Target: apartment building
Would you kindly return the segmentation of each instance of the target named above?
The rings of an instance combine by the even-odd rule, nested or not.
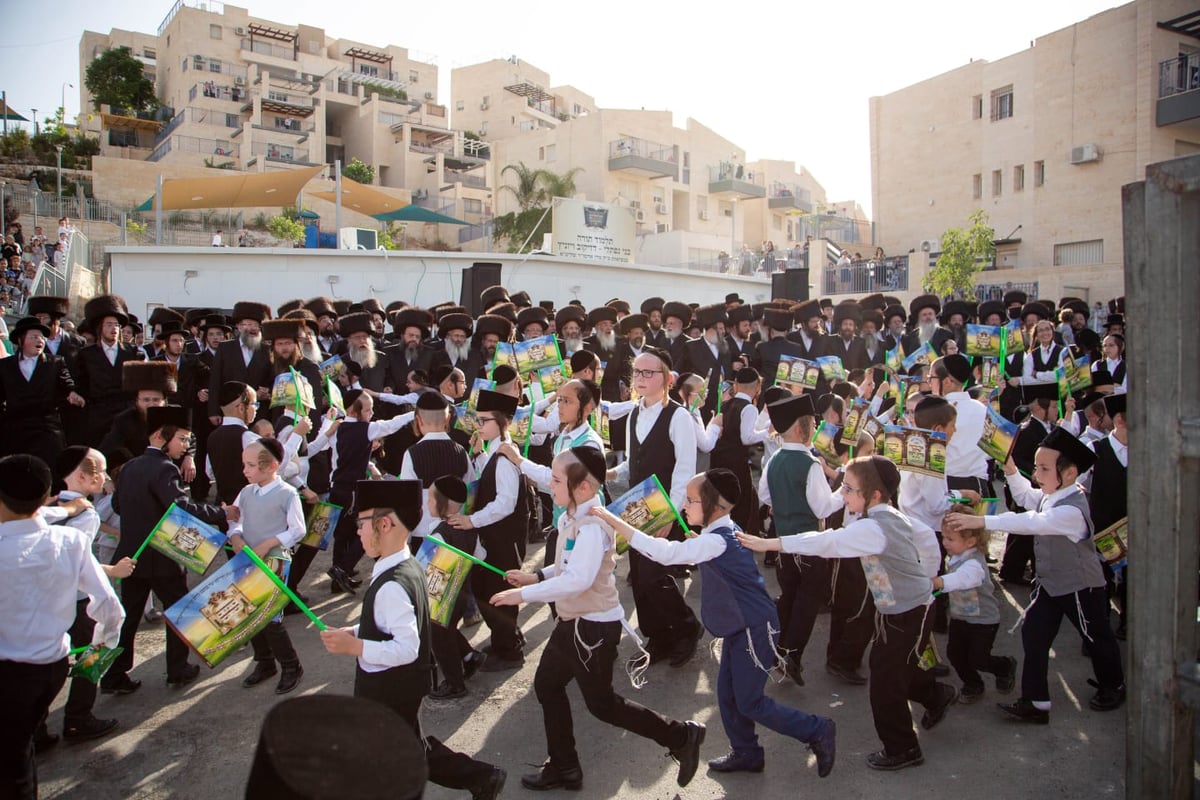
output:
[[[1011,285],[1044,297],[1080,296],[1093,302],[1124,294],[1121,186],[1144,178],[1145,165],[1200,151],[1200,12],[1187,0],[1135,0],[1036,39],[1028,49],[993,62],[978,61],[870,101],[872,197],[877,237],[889,252],[909,252],[935,259],[944,229],[964,226],[971,212],[983,208],[996,232],[996,263],[978,279],[985,296],[995,296]]]
[[[377,168],[377,185],[410,190],[414,201],[477,225],[491,213],[493,174],[487,145],[450,128],[448,109],[437,101],[438,68],[433,59],[392,44],[385,46],[331,37],[321,28],[303,24],[288,24],[251,16],[246,9],[211,1],[178,0],[153,35],[112,30],[108,35],[86,31],[80,43],[80,87],[89,62],[110,46],[128,46],[152,71],[161,108],[155,115],[105,107],[88,122],[101,141],[101,157],[139,159],[170,167],[202,167],[260,172],[358,159]],[[81,87],[81,107],[91,108],[92,97]]]
[[[473,132],[490,141],[499,141],[541,130],[552,130],[562,123],[589,114],[597,108],[594,98],[571,86],[551,87],[549,74],[515,56],[505,59],[498,59],[453,69],[451,75],[454,125],[460,129]]]

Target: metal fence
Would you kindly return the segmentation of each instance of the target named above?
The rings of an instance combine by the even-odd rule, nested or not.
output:
[[[824,269],[823,294],[858,294],[878,292],[907,290],[909,285],[909,271],[908,256],[889,257],[891,258],[850,261],[840,266],[835,265]]]
[[[974,289],[974,298],[980,302],[992,300],[997,301],[1002,301],[1005,294],[1011,291],[1020,291],[1025,292],[1030,300],[1038,299],[1039,281],[1032,282],[1017,282],[977,284]]]

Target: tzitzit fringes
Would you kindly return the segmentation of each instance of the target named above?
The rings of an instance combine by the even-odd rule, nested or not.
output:
[[[913,649],[910,653],[910,656],[916,657],[919,662],[923,649],[924,640],[919,633],[917,641]],[[924,632],[926,623],[930,612],[934,607],[934,603],[930,602],[925,605],[925,611],[922,616],[922,622],[920,631]]]
[[[1095,642],[1088,632],[1087,623],[1081,605],[1078,590],[1073,594],[1078,616],[1081,635],[1089,642]]]
[[[1036,601],[1040,594],[1041,584],[1035,580],[1035,584],[1033,592],[1031,594],[1029,604],[1023,608],[1013,626],[1008,629],[1008,634],[1012,634],[1022,625],[1029,610]]]
[[[626,662],[625,671],[632,687],[636,690],[643,688],[647,682],[645,675],[650,666],[651,656],[644,646],[642,641],[626,620],[622,618],[621,626],[633,639],[638,649],[640,654]]]
[[[603,638],[594,645],[589,645],[582,637],[580,631],[580,622],[582,617],[574,619],[574,631],[573,636],[575,649],[582,665],[586,670],[590,671],[588,665],[593,651],[603,644]]]

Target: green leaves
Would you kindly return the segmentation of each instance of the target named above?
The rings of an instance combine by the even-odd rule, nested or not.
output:
[[[305,237],[305,226],[299,221],[288,217],[281,214],[270,219],[267,224],[268,231],[277,238],[293,243],[297,243],[303,241]]]
[[[135,58],[129,47],[119,47],[106,50],[92,61],[86,68],[84,84],[94,99],[95,110],[99,111],[101,104],[140,111],[157,108],[158,104],[153,82],[145,76],[142,63]]]
[[[374,167],[361,161],[356,157],[348,164],[343,165],[342,170],[342,175],[361,184],[370,185],[374,182],[376,171]]]
[[[994,258],[994,229],[988,225],[988,216],[983,210],[977,210],[967,219],[971,226],[966,229],[952,228],[945,231],[941,239],[941,252],[934,267],[926,274],[922,282],[924,290],[944,298],[960,293],[969,297],[973,292],[977,274]]]

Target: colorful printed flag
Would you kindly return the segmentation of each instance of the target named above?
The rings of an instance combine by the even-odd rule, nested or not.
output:
[[[513,345],[518,372],[524,376],[547,367],[561,366],[562,360],[558,349],[556,337],[551,333],[543,336],[524,340]]]
[[[1022,326],[1020,320],[1012,320],[1005,326],[1005,354],[1012,355],[1025,352],[1026,348],[1024,338],[1022,334]]]
[[[449,625],[457,599],[466,581],[472,562],[453,551],[439,545],[433,541],[432,535],[426,539],[418,551],[416,557],[424,572],[431,619],[444,626]]]
[[[795,393],[801,393],[806,390],[812,390],[816,388],[821,374],[821,368],[816,362],[783,354],[780,359],[775,378],[775,383],[791,390]]]
[[[345,361],[339,356],[333,356],[328,359],[320,363],[319,367],[322,377],[331,379],[335,381],[343,374],[346,368]]]
[[[911,353],[905,356],[902,363],[902,367],[906,372],[919,365],[927,365],[932,363],[938,356],[929,342],[926,342]]]
[[[989,404],[986,408],[987,414],[978,446],[988,457],[1003,465],[1007,460],[1014,444],[1019,430],[1019,426],[1006,418]]]
[[[966,324],[966,354],[970,356],[982,356],[999,358],[1003,332],[1001,326],[989,326],[973,324]]]
[[[665,537],[677,521],[683,528],[686,534],[690,534],[689,530],[656,476],[652,475],[630,489],[611,503],[606,506],[607,510],[619,517],[632,527],[652,537]],[[617,553],[625,553],[630,547],[629,541],[617,533],[616,542]]]
[[[306,534],[300,543],[318,548],[323,551],[327,549],[344,508],[341,506],[324,501],[319,501],[310,509],[306,523]]]
[[[886,426],[884,430],[885,441],[883,454],[895,463],[899,469],[937,477],[944,477],[947,440],[945,433],[923,429],[898,426]]]
[[[508,342],[499,342],[496,347],[492,363],[488,373],[489,380],[492,376],[496,367],[502,364],[506,364],[518,372],[518,365],[516,357],[514,345]]]
[[[227,540],[227,534],[193,516],[172,503],[149,535],[148,542],[151,547],[173,561],[199,575],[204,575]]]
[[[336,409],[344,417],[346,413],[344,398],[340,388],[333,379],[327,376],[323,378],[327,400],[330,407]]]
[[[289,601],[287,595],[242,551],[199,583],[194,589],[164,611],[164,618],[170,628],[210,667],[214,667],[230,654],[245,644],[271,621],[277,617]],[[285,582],[290,561],[278,547],[267,559],[268,566]]]
[[[541,387],[544,396],[554,393],[569,380],[569,365],[564,364],[562,365],[545,367],[537,371],[536,378]]]
[[[315,409],[316,405],[312,387],[306,379],[294,370],[281,373],[275,377],[271,393],[270,408],[292,408],[298,411],[298,416],[304,415],[300,409]]]
[[[903,367],[903,358],[900,345],[897,343],[896,347],[885,352],[885,358],[884,365],[885,369],[895,373],[900,372]]]
[[[847,376],[847,372],[840,357],[836,356],[822,356],[816,359],[823,375],[828,382],[840,381],[845,380]]]
[[[832,466],[841,466],[844,457],[837,452],[838,436],[842,427],[822,419],[815,431],[811,444],[825,459]]]

